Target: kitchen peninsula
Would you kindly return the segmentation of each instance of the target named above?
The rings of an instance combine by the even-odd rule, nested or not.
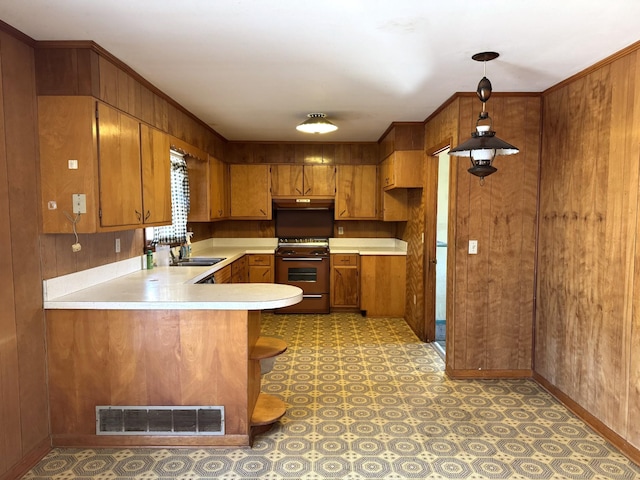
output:
[[[260,336],[261,310],[293,305],[301,300],[301,290],[293,286],[272,284],[235,284],[213,285],[193,283],[225,264],[208,267],[161,267],[150,270],[140,270],[141,258],[136,257],[120,263],[45,281],[45,296],[52,445],[57,446],[249,446],[256,429],[275,421],[284,413],[284,403],[260,392],[260,359],[280,353],[286,348],[285,342]],[[186,406],[179,414],[189,414],[186,407],[201,407],[199,413],[212,406],[223,407],[219,431],[180,432],[169,425],[169,431],[150,426],[150,420],[139,428],[119,433],[98,428],[96,406],[122,410],[122,416],[132,415],[126,408],[142,406],[161,415],[159,407],[169,411],[174,407]],[[143,408],[132,411],[138,416]],[[96,276],[108,281],[96,282]]]

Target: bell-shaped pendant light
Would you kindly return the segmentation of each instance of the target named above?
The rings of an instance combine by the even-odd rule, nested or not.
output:
[[[326,115],[323,113],[311,113],[307,115],[308,119],[296,127],[297,130],[306,133],[315,133],[320,134],[329,133],[337,130],[338,127],[326,119]]]
[[[467,170],[472,174],[481,178],[481,184],[485,177],[496,172],[497,168],[493,166],[493,161],[497,155],[509,155],[519,153],[518,148],[496,137],[492,127],[492,120],[485,108],[485,104],[492,94],[492,86],[486,75],[486,62],[496,58],[500,55],[495,52],[483,52],[473,55],[472,60],[485,62],[485,75],[480,81],[477,88],[477,94],[482,103],[482,110],[476,123],[476,131],[471,133],[472,138],[462,143],[449,151],[449,155],[465,157],[469,156],[472,166]]]

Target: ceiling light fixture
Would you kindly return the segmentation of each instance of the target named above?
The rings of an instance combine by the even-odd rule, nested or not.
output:
[[[471,133],[472,138],[466,141],[449,151],[449,155],[464,157],[469,156],[472,166],[468,171],[474,175],[480,177],[482,185],[485,178],[498,170],[492,164],[496,155],[509,155],[518,153],[519,149],[495,136],[495,131],[492,130],[492,120],[485,108],[485,104],[492,94],[492,84],[486,76],[486,62],[496,58],[500,55],[495,52],[482,52],[472,56],[472,60],[484,62],[484,75],[478,85],[476,92],[482,103],[482,110],[476,123],[476,131]]]
[[[329,133],[337,130],[338,127],[326,119],[326,115],[323,113],[311,113],[306,116],[310,117],[305,121],[296,127],[297,130],[306,133],[316,133],[320,134]]]

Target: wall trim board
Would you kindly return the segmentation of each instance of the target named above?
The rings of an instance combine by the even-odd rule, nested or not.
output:
[[[249,445],[249,435],[233,434],[221,436],[169,436],[137,435],[133,436],[121,435],[106,435],[100,436],[75,434],[71,435],[66,434],[52,435],[52,447],[79,448],[126,448],[130,447],[137,448],[153,448],[172,447],[181,448],[204,447],[241,447]]]
[[[1,20],[0,21],[0,30],[3,31],[29,46],[33,47],[36,45],[37,41],[20,31],[14,27]]]
[[[610,442],[633,462],[640,465],[640,449],[635,447],[576,402],[570,397],[552,384],[541,375],[534,371],[532,379],[547,391],[561,403],[596,432]]]
[[[52,450],[49,436],[30,452],[23,457],[15,466],[0,476],[0,480],[11,480],[20,478],[36,465]]]
[[[545,96],[583,77],[585,77],[591,74],[595,71],[618,60],[619,59],[640,49],[640,41],[637,41],[592,65],[568,78],[565,79],[542,92],[541,95]]]
[[[446,375],[452,379],[499,379],[522,378],[532,378],[533,371],[527,369],[523,370],[492,370],[452,369],[447,367],[445,370]]]

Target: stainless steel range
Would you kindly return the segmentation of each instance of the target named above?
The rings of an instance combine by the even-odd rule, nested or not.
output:
[[[275,282],[300,287],[303,291],[303,299],[300,303],[281,309],[277,309],[275,313],[330,313],[330,272],[329,239],[333,232],[333,211],[327,209],[305,210],[299,209],[295,210],[283,209],[276,212],[276,233],[279,238],[278,245],[275,255]]]

